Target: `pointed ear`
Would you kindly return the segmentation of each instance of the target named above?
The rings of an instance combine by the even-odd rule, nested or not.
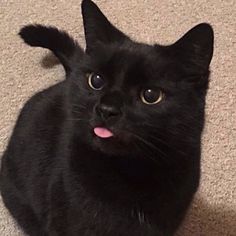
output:
[[[203,23],[196,26],[189,31],[173,45],[177,50],[179,55],[186,61],[196,67],[196,69],[201,70],[199,71],[204,71],[208,70],[213,54],[214,35],[212,27],[208,24],[207,23]]]
[[[27,25],[20,30],[19,34],[25,43],[33,47],[41,47],[46,48],[52,51],[62,64],[64,67],[67,74],[71,71],[72,63],[76,56],[82,57],[84,53],[76,41],[71,38],[67,33],[63,31],[59,31],[56,27],[48,27],[41,25]]]
[[[106,17],[100,10],[96,4],[90,0],[83,0],[82,5],[82,11],[84,27],[85,32],[86,44],[87,48],[86,49],[87,53],[96,43],[103,43],[107,44],[117,42],[122,42],[128,38],[127,36],[111,24]]]

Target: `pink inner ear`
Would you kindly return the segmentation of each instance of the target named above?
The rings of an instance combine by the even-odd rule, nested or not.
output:
[[[98,137],[103,138],[109,138],[113,136],[113,133],[107,129],[105,128],[100,127],[96,127],[95,129],[94,127],[94,132]]]

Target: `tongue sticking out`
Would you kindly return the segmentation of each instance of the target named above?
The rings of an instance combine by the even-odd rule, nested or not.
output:
[[[113,136],[113,133],[107,129],[105,128],[100,127],[96,127],[95,129],[94,127],[94,132],[98,137],[103,138],[109,138]]]

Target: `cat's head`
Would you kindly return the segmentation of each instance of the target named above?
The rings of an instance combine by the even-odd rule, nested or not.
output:
[[[210,25],[204,23],[196,26],[173,44],[167,46],[142,44],[134,41],[112,25],[95,4],[89,0],[84,0],[82,6],[86,43],[85,53],[69,35],[54,28],[46,27],[40,25],[24,27],[20,33],[26,42],[32,46],[38,46],[50,48],[62,63],[67,73],[67,80],[70,85],[70,99],[72,106],[72,119],[75,123],[75,131],[80,138],[92,147],[105,153],[114,155],[141,154],[165,156],[168,150],[184,152],[188,149],[188,145],[198,147],[203,124],[205,96],[208,84],[209,66],[213,52],[213,31]]]

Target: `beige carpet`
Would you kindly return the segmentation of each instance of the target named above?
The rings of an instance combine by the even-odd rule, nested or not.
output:
[[[215,49],[214,58],[211,65],[212,73],[210,87],[207,99],[207,108],[206,125],[203,140],[203,154],[201,186],[194,203],[178,236],[236,236],[236,230],[236,40],[235,36],[236,26],[236,0],[230,0],[109,0],[97,0],[96,2],[110,19],[114,23],[134,38],[148,42],[156,42],[167,44],[172,42],[197,23],[205,21],[213,25],[215,32]],[[54,25],[67,30],[84,46],[84,40],[80,10],[80,0],[0,0],[0,142],[0,152],[3,151],[9,138],[17,116],[25,101],[34,93],[55,83],[63,78],[63,69],[58,65],[50,69],[42,68],[42,59],[48,54],[47,50],[31,48],[23,44],[17,34],[22,25],[35,22]],[[22,235],[13,222],[1,202],[0,207],[0,236],[13,236]]]

